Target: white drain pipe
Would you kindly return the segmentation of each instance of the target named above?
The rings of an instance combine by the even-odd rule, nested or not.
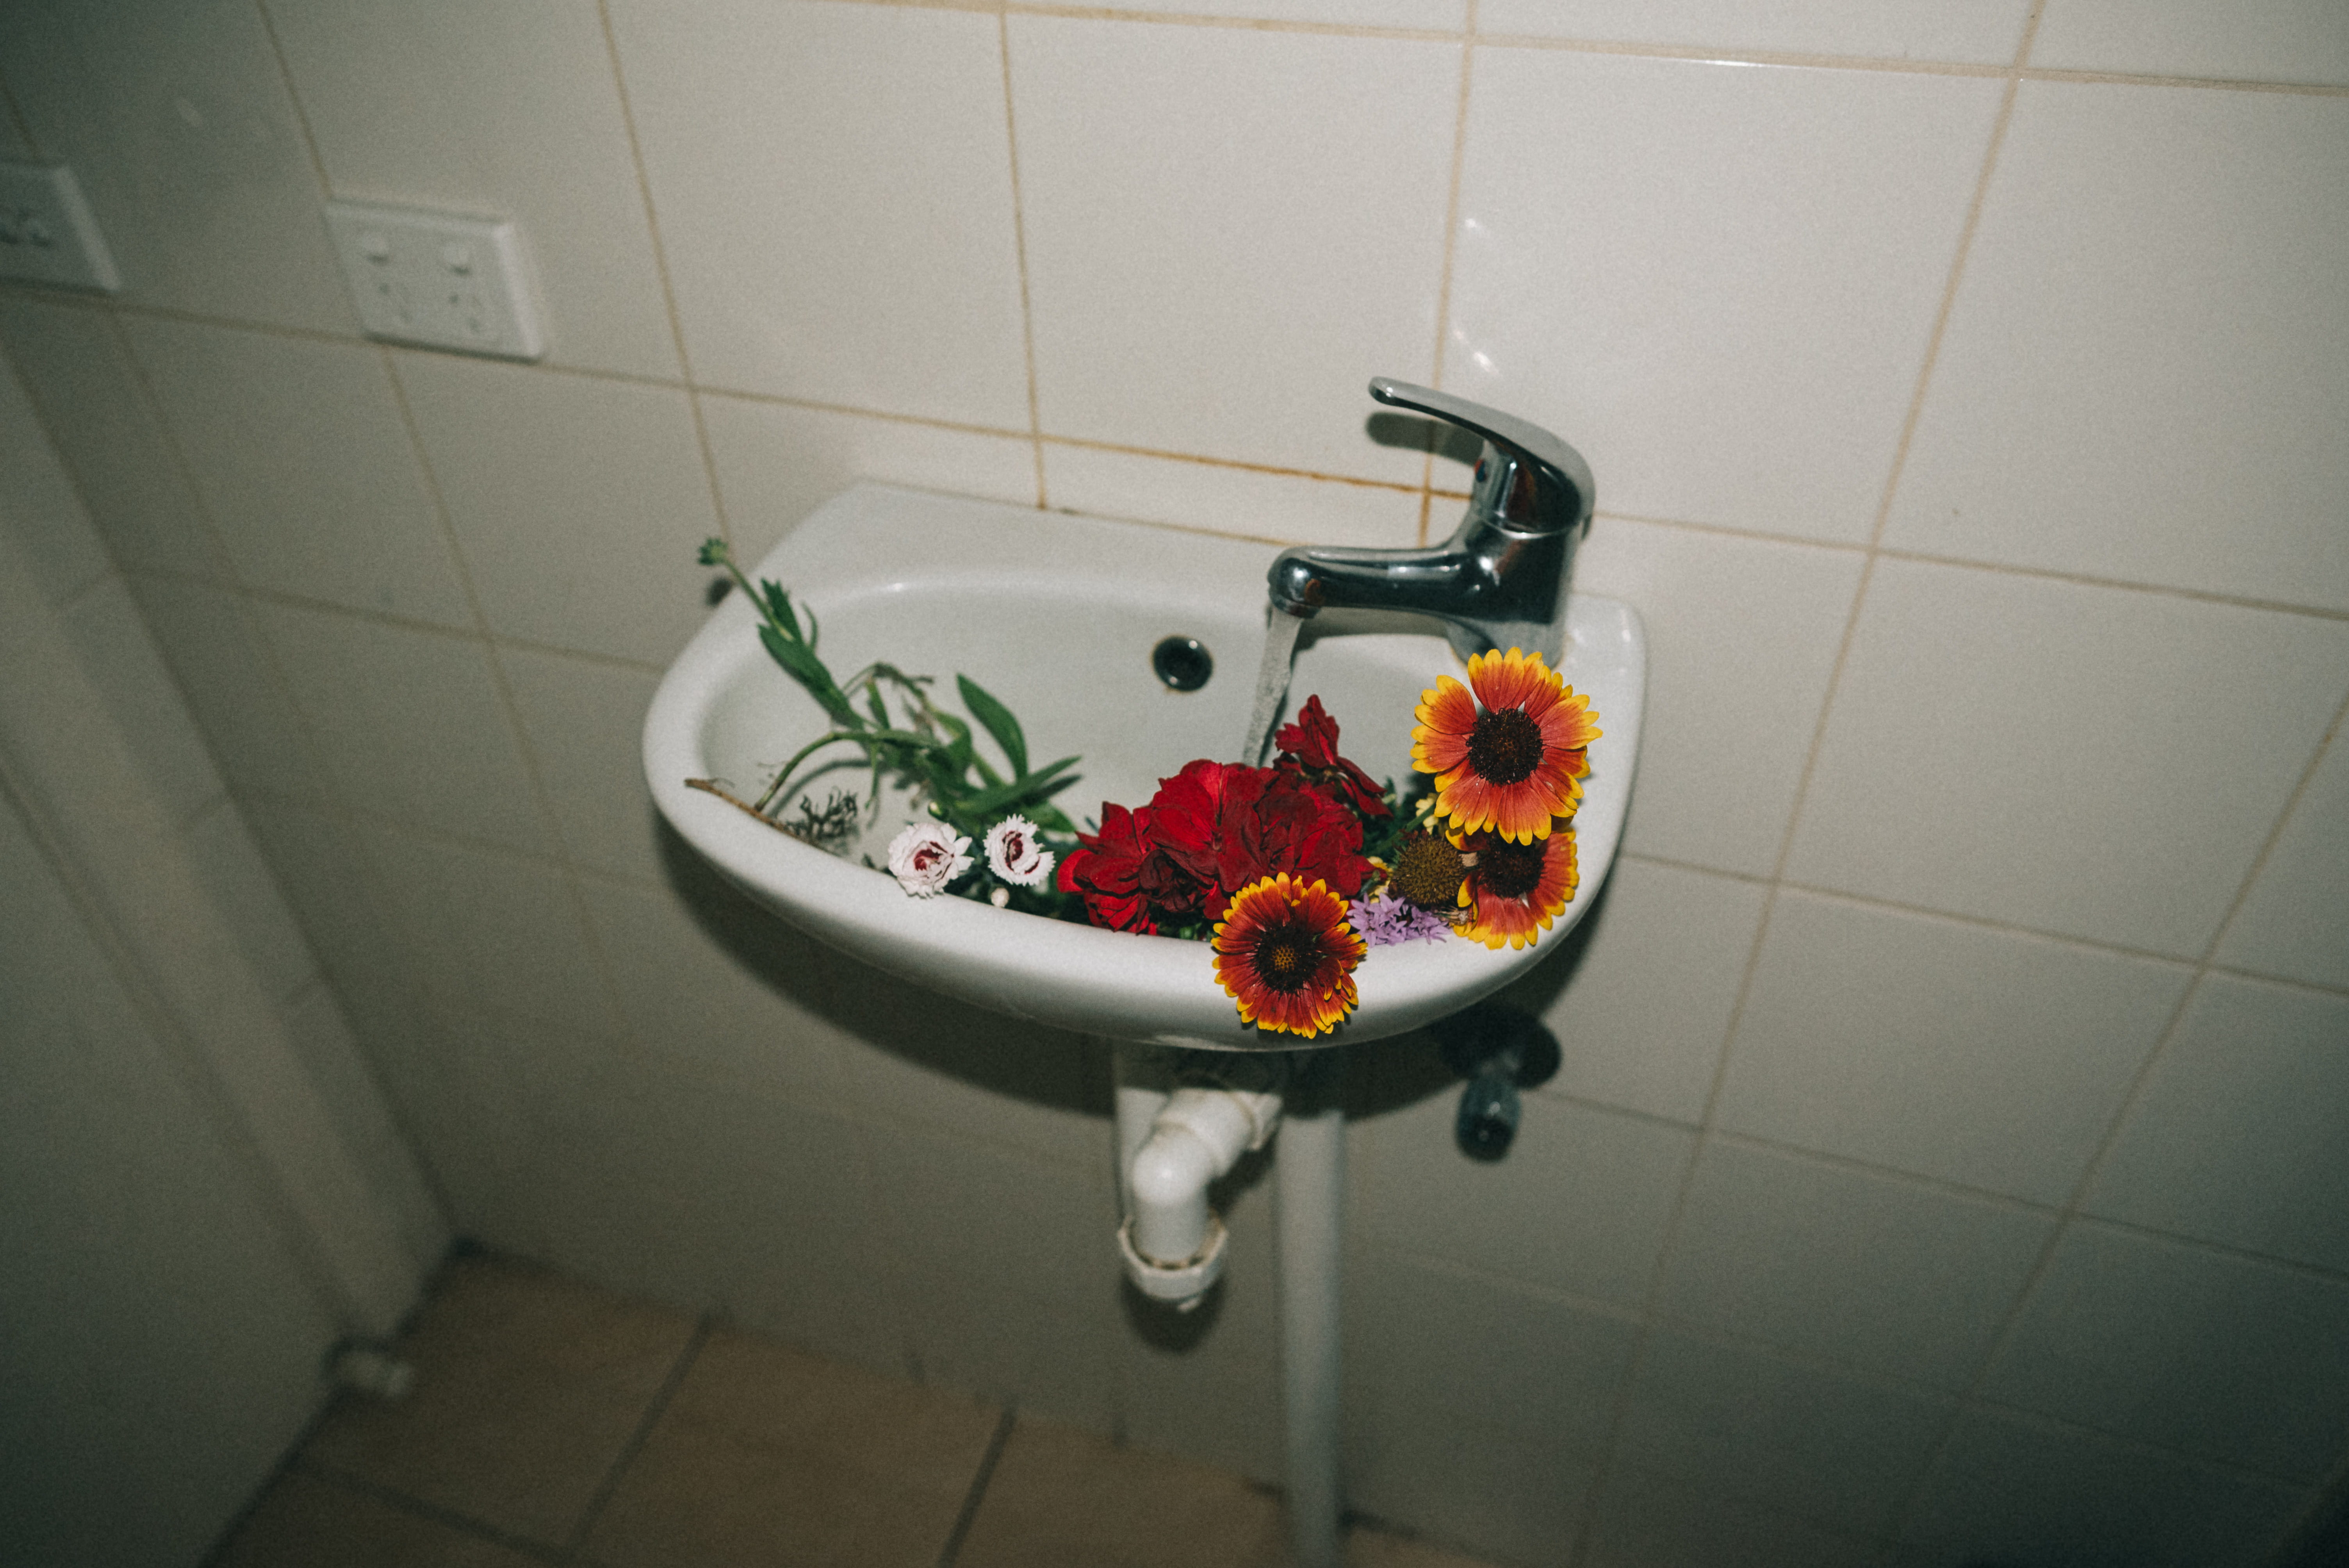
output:
[[[1120,1191],[1124,1214],[1118,1243],[1130,1277],[1143,1295],[1187,1312],[1197,1305],[1222,1273],[1228,1235],[1207,1204],[1206,1187],[1248,1150],[1262,1148],[1284,1120],[1283,1089],[1294,1088],[1276,1169],[1282,1364],[1289,1521],[1295,1568],[1339,1568],[1342,1501],[1340,1478],[1340,1294],[1344,1175],[1343,1063],[1335,1050],[1299,1057],[1294,1083],[1282,1058],[1166,1051],[1120,1041],[1113,1044]],[[1207,1063],[1223,1081],[1206,1086],[1178,1084],[1179,1073],[1206,1071]]]
[[[1251,1072],[1265,1087],[1252,1088],[1223,1084],[1178,1084],[1167,1056],[1123,1042],[1115,1049],[1120,1182],[1125,1218],[1119,1233],[1120,1250],[1130,1277],[1143,1295],[1186,1312],[1195,1308],[1220,1276],[1229,1239],[1221,1221],[1209,1209],[1206,1189],[1245,1153],[1263,1147],[1279,1125],[1281,1111],[1277,1073],[1235,1062],[1231,1070]]]

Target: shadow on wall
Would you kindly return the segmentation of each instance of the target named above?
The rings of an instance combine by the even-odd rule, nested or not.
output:
[[[1106,1052],[1096,1042],[955,1002],[812,943],[789,923],[735,888],[662,820],[657,830],[666,879],[706,936],[761,984],[794,1006],[904,1063],[986,1091],[1050,1108],[1109,1119],[1113,1101]]]

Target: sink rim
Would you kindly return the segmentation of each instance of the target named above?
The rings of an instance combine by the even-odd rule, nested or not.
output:
[[[1355,973],[1361,1005],[1335,1032],[1313,1038],[1262,1034],[1240,1021],[1202,943],[1123,933],[1002,911],[966,898],[911,898],[889,877],[781,834],[683,780],[709,774],[702,740],[711,712],[732,682],[763,667],[782,681],[758,641],[752,608],[739,593],[720,603],[665,674],[645,720],[644,766],[656,805],[678,832],[728,879],[812,938],[907,980],[990,1009],[1048,1026],[1143,1043],[1239,1051],[1292,1050],[1364,1043],[1432,1023],[1506,985],[1553,953],[1592,905],[1617,851],[1636,763],[1645,676],[1645,635],[1635,610],[1617,601],[1576,593],[1569,602],[1568,677],[1590,695],[1606,730],[1600,758],[1623,763],[1591,779],[1577,822],[1581,879],[1576,898],[1534,946],[1496,951],[1460,939],[1375,947]],[[1120,554],[1158,559],[1185,584],[1200,577],[1192,559],[1208,551],[1261,552],[1256,589],[1278,546],[865,483],[822,506],[745,574],[783,582],[795,594],[904,583],[892,560],[918,561],[920,581],[933,581],[966,562],[973,578],[1003,577],[1006,560],[1052,562],[1084,558],[1075,546],[1116,543]],[[1440,638],[1431,638],[1431,674],[1464,674]],[[1009,576],[1054,585],[1062,579],[1041,569]]]

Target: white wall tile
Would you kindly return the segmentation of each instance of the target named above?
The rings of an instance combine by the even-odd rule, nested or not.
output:
[[[1119,1419],[1128,1444],[1213,1464],[1264,1484],[1278,1485],[1286,1473],[1278,1347],[1278,1281],[1273,1181],[1268,1170],[1252,1179],[1223,1185],[1216,1210],[1230,1235],[1225,1272],[1212,1296],[1190,1314],[1129,1308],[1119,1374]],[[1345,1363],[1350,1372],[1361,1369],[1358,1354]]]
[[[698,545],[719,530],[686,393],[679,389],[556,374],[452,356],[400,354],[395,366],[489,626],[498,634],[609,656],[664,665],[707,616],[706,571],[695,563]]]
[[[871,1117],[919,1121],[972,1140],[1001,1146],[1088,1170],[1114,1164],[1111,1071],[1106,1052],[1094,1041],[954,1001],[811,944],[808,961],[822,971],[828,985],[828,1017],[843,1037],[839,1052],[843,1099]]]
[[[208,576],[220,574],[225,561],[202,520],[194,494],[113,327],[99,312],[24,298],[0,298],[0,331],[101,531],[121,564]]]
[[[1734,0],[1674,0],[1662,5],[1611,0],[1480,0],[1476,25],[1483,35],[1527,35],[1584,41],[1976,63],[2005,63],[2015,56],[2029,0],[1940,0],[1938,4],[1884,6],[1846,0],[1804,0],[1761,8],[1734,4]]]
[[[1903,1531],[1902,1568],[1961,1568],[1990,1563],[2059,1562],[2070,1568],[2246,1568],[2264,1561],[2304,1501],[2304,1492],[2054,1423],[1971,1409],[1960,1418],[1949,1449],[1925,1488]]]
[[[1048,434],[1416,484],[1424,454],[1384,449],[1365,438],[1366,379],[1375,374],[1422,383],[1431,377],[1461,66],[1458,44],[1017,15],[1008,22],[1040,427]]]
[[[814,508],[862,479],[1021,504],[1033,504],[1038,490],[1031,441],[906,421],[705,395],[699,405],[738,559],[747,566],[756,562]]]
[[[546,4],[443,0],[390,10],[346,0],[271,0],[268,12],[336,197],[512,218],[518,222],[543,294],[551,362],[672,378],[680,371],[647,218],[597,8],[585,0]]]
[[[79,596],[58,618],[82,668],[105,700],[132,756],[175,820],[182,822],[221,797],[223,786],[206,745],[126,585],[117,577]]]
[[[0,101],[0,157],[16,160],[28,161],[36,160],[36,151],[20,132],[14,109],[4,101]]]
[[[1598,1520],[1584,1568],[1872,1568],[1883,1559],[1881,1550],[1871,1542],[1826,1530],[1762,1504],[1722,1496],[1709,1490],[1618,1467],[1597,1505]]]
[[[72,165],[124,279],[126,299],[202,314],[343,333],[356,331],[355,319],[316,210],[321,191],[257,6],[236,0],[131,0],[100,8],[45,0],[0,14],[0,75],[47,156]]]
[[[0,521],[14,547],[11,556],[36,579],[36,587],[44,603],[60,605],[109,573],[113,568],[68,476],[19,380],[5,359],[0,359]]]
[[[1982,1397],[2291,1480],[2312,1481],[2325,1473],[2349,1440],[2349,1284],[2086,1222],[2074,1223],[1981,1387]]]
[[[1670,866],[1618,859],[1601,899],[1533,975],[1506,994],[1514,1004],[1537,1011],[1561,1044],[1562,1061],[1550,1090],[1694,1125],[1701,1119],[1760,919],[1764,891],[1759,884]]]
[[[509,647],[498,654],[531,751],[536,759],[564,849],[575,864],[616,875],[657,882],[662,874],[659,830],[642,761],[643,721],[659,677],[650,671]]]
[[[176,678],[216,766],[237,789],[312,800],[324,799],[328,784],[311,748],[305,724],[261,631],[256,607],[238,593],[188,581],[134,575],[128,582],[148,627]]]
[[[1889,560],[1878,563],[1850,650],[1788,865],[1790,877],[1867,895],[2183,955],[2199,955],[2213,934],[2349,686],[2349,624],[2155,594]]]
[[[191,826],[186,841],[191,865],[215,909],[234,935],[236,945],[273,998],[285,1002],[317,978],[319,965],[245,823],[243,810],[226,798]]]
[[[187,456],[202,500],[245,584],[450,625],[471,625],[471,609],[378,350],[142,316],[127,323],[135,351],[152,379],[163,413]]]
[[[1724,1129],[2040,1202],[2064,1202],[2093,1156],[2139,1066],[2153,1048],[2189,977],[2185,967],[1889,910],[1858,907],[1789,891],[1779,897],[1727,1068],[1717,1119]]]
[[[1707,1143],[1684,1207],[1659,1301],[1661,1310],[1696,1324],[1763,1340],[1857,1367],[1961,1393],[1971,1379],[2022,1291],[2055,1222],[2054,1215],[1961,1196],[1900,1179],[1832,1166],[1802,1157],[1716,1141]]]
[[[1022,1409],[1106,1432],[1114,1408],[1114,1369],[1122,1325],[1115,1245],[1116,1203],[1107,1161],[1089,1171],[996,1151],[901,1126],[864,1130],[879,1232],[895,1250],[899,1299],[919,1305],[907,1329],[925,1381],[999,1399],[1017,1393]]]
[[[1627,849],[1761,876],[1775,871],[1863,562],[1857,552],[1820,549],[1608,518],[1597,521],[1577,561],[1576,590],[1624,599],[1638,608],[1648,630],[1650,664],[1639,775],[1625,835]]]
[[[1506,1158],[1494,1164],[1473,1161],[1457,1150],[1452,1131],[1460,1084],[1438,1066],[1404,1106],[1351,1120],[1350,1148],[1353,1194],[1348,1223],[1357,1242],[1496,1274],[1589,1299],[1637,1306],[1644,1297],[1680,1181],[1694,1143],[1692,1132],[1537,1095],[1525,1097],[1520,1127]],[[1383,1056],[1432,1049],[1415,1035],[1371,1047]],[[1362,1063],[1356,1069],[1392,1073],[1402,1063]]]
[[[1414,547],[1420,542],[1421,496],[1415,491],[1058,444],[1044,445],[1046,490],[1050,507],[1100,516],[1167,524],[1268,541],[1267,566],[1280,544],[1309,543],[1387,549]],[[1431,528],[1441,537],[1450,532],[1455,503],[1439,498]]]
[[[1343,1473],[1347,1507],[1375,1519],[1405,1522],[1424,1539],[1489,1561],[1542,1568],[1567,1568],[1598,1480],[1599,1465],[1480,1423],[1435,1418],[1384,1423],[1379,1430],[1351,1432]],[[1431,1553],[1433,1562],[1450,1568],[1457,1560]],[[1357,1561],[1374,1561],[1356,1544]]]
[[[1617,1462],[1691,1484],[1709,1495],[1754,1501],[1848,1533],[1871,1534],[1888,1525],[1893,1510],[1923,1471],[1955,1406],[1953,1401],[1801,1367],[1756,1352],[1662,1326],[1654,1331],[1620,1434]]]
[[[1871,531],[1991,129],[1999,84],[1978,78],[1650,59],[1536,49],[1484,48],[1476,52],[1444,373],[1449,389],[1517,414],[1564,436],[1592,465],[1600,505],[1614,512],[1748,527],[1821,540],[1860,542]]]
[[[367,816],[384,815],[438,830],[543,852],[552,847],[533,795],[530,773],[500,697],[486,650],[480,642],[333,614],[270,604],[258,607],[277,657],[292,676],[322,761],[336,778],[350,808]]]
[[[1367,1250],[1349,1273],[1349,1357],[1359,1368],[1350,1380],[1350,1396],[1359,1391],[1366,1418],[1381,1426],[1449,1421],[1485,1425],[1512,1434],[1534,1448],[1595,1462],[1606,1456],[1616,1400],[1632,1367],[1640,1327],[1630,1316],[1601,1314],[1485,1277],[1437,1270]]]
[[[1238,18],[1335,26],[1379,26],[1421,30],[1458,31],[1464,24],[1464,0],[1102,0],[1096,9],[1122,12]]]
[[[2284,977],[2349,989],[2349,740],[2336,734],[2275,841],[2247,898],[2237,911],[2217,954],[2220,963]]]
[[[2259,5],[2213,9],[2183,0],[2054,0],[2047,6],[2033,44],[2031,62],[2034,67],[2230,80],[2349,85],[2349,18],[2332,0],[2264,0]]]
[[[837,1099],[841,1078],[842,1033],[825,1018],[832,954],[723,882],[713,871],[679,858],[680,885],[649,888],[585,879],[582,886],[636,1043],[647,1059],[670,1072],[806,1100]]]
[[[456,844],[387,827],[361,830],[388,907],[413,955],[413,965],[427,988],[450,1004],[519,1013],[558,1026],[610,1037],[619,1027],[585,922],[559,868],[550,862],[483,847]]]
[[[2349,102],[2340,98],[2089,84],[2024,83],[1887,529],[1887,542],[1904,549],[2333,608],[2349,607],[2349,544],[2337,523],[2349,463],[2337,432],[2349,419],[2349,275],[2336,263],[2349,239]]]
[[[2207,978],[2156,1068],[2085,1205],[2096,1214],[2349,1273],[2349,1175],[2340,1153],[2349,1143],[2349,999],[2215,975]]]
[[[445,1257],[451,1239],[448,1217],[427,1182],[416,1151],[393,1119],[392,1106],[357,1041],[331,987],[315,984],[285,1008],[287,1031],[354,1160],[396,1216],[400,1236],[419,1274],[429,1274]]]
[[[633,1],[612,7],[612,20],[695,378],[707,385],[1006,428],[1028,427],[1025,351],[999,23],[987,15],[936,9],[740,0],[686,8]]]

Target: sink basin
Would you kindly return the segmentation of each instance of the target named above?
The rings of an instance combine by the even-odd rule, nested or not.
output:
[[[1601,727],[1577,823],[1581,891],[1535,946],[1496,951],[1458,938],[1372,948],[1355,975],[1361,1005],[1338,1030],[1309,1042],[1247,1026],[1215,979],[1206,944],[1060,923],[952,897],[913,899],[889,876],[787,837],[684,780],[709,777],[752,799],[782,760],[825,728],[822,712],[762,651],[752,609],[738,593],[720,604],[665,676],[646,720],[645,761],[654,799],[674,828],[733,882],[813,937],[911,983],[1040,1024],[1125,1040],[1238,1051],[1369,1041],[1424,1025],[1472,1004],[1548,955],[1593,900],[1619,842],[1637,753],[1646,662],[1638,614],[1618,601],[1573,597],[1563,673],[1595,708]],[[1090,829],[1106,800],[1136,807],[1192,758],[1234,759],[1242,744],[1265,638],[1266,573],[1276,547],[866,484],[843,494],[811,516],[748,574],[779,582],[821,622],[821,655],[842,677],[877,658],[935,677],[951,707],[955,674],[967,674],[1019,715],[1035,759],[1081,755],[1080,779],[1055,803]],[[1316,693],[1341,727],[1340,749],[1377,778],[1408,781],[1413,707],[1441,675],[1465,676],[1437,625],[1327,614],[1305,624],[1283,718]],[[1172,691],[1153,672],[1152,650],[1167,636],[1195,637],[1214,657],[1213,676],[1195,691]]]

